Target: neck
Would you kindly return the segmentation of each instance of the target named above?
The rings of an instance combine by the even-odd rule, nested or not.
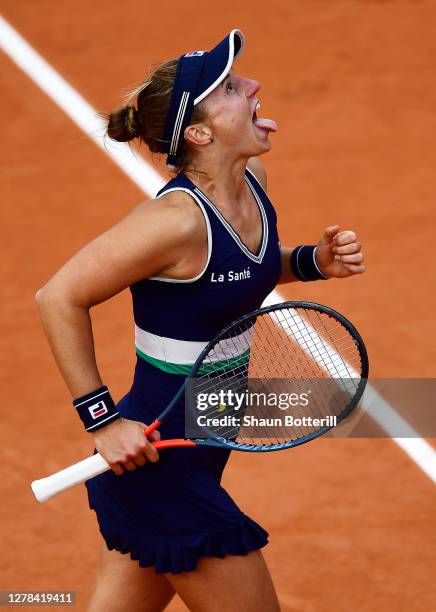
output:
[[[242,201],[246,195],[245,175],[245,171],[248,160],[245,156],[237,159],[224,155],[217,156],[215,153],[213,156],[205,156],[200,160],[194,160],[184,172],[188,178],[210,197],[210,199],[216,203],[229,204]]]

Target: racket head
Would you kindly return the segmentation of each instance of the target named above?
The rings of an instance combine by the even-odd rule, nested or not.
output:
[[[322,414],[323,402],[330,405],[323,415],[336,417],[320,426],[275,428],[261,426],[211,425],[210,421],[196,430],[195,443],[201,445],[223,446],[235,450],[269,452],[300,445],[324,434],[348,416],[357,405],[365,389],[369,371],[368,357],[364,342],[356,328],[347,318],[327,306],[307,301],[289,301],[264,307],[240,317],[225,328],[206,346],[196,361],[185,383],[186,408],[191,420],[198,417],[198,393],[214,393],[221,389],[238,391],[255,383],[257,389],[271,385],[276,391],[280,382],[292,380],[297,389],[303,382],[318,384],[315,404],[311,396],[312,410],[306,415],[315,418]],[[250,406],[251,416],[266,419],[265,408]],[[215,411],[217,417],[228,409],[220,406]],[[245,407],[243,412],[239,412],[240,417],[248,415]]]

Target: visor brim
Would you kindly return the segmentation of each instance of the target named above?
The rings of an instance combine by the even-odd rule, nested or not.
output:
[[[238,29],[233,29],[230,34],[208,53],[205,63],[203,74],[200,81],[198,89],[199,93],[194,101],[194,106],[200,102],[222,82],[229,72],[235,60],[239,57],[243,50],[245,42],[244,34]]]

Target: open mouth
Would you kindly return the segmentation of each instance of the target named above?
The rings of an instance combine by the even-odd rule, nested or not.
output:
[[[277,123],[270,119],[263,118],[257,117],[257,112],[260,107],[259,100],[254,109],[252,116],[252,121],[256,128],[268,132],[272,131],[273,132],[277,132]]]
[[[257,111],[260,107],[260,105],[259,100],[256,105],[253,113],[252,118],[253,124],[258,119],[257,115]]]

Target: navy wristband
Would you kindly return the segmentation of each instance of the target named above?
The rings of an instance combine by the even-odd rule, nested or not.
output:
[[[75,399],[73,403],[87,431],[94,431],[108,424],[116,419],[120,418],[120,414],[116,408],[115,404],[108,390],[107,386],[102,386],[94,391],[85,395]]]
[[[303,281],[326,280],[329,278],[323,274],[317,265],[315,256],[316,250],[316,246],[308,245],[299,245],[292,251],[290,263],[292,273],[297,279]]]

